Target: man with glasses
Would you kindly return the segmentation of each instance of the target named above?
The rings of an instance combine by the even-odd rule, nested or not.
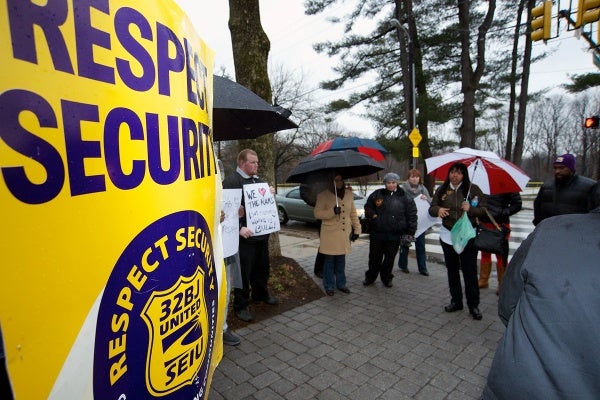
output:
[[[267,285],[270,273],[270,264],[268,246],[269,234],[257,235],[246,226],[245,204],[244,196],[242,194],[241,209],[239,223],[240,231],[239,253],[243,288],[234,288],[234,295],[233,308],[236,316],[247,323],[253,320],[248,308],[251,299],[255,302],[261,302],[271,305],[277,305],[279,300],[269,294]],[[257,153],[250,149],[243,149],[238,156],[238,166],[235,172],[228,176],[223,182],[223,189],[242,189],[244,185],[266,182],[256,175],[259,163]],[[271,193],[275,192],[272,186]]]

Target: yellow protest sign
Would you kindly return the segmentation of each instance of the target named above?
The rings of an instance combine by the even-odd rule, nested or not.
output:
[[[212,145],[211,127],[213,53],[191,28],[192,24],[178,6],[168,0],[76,2],[67,0],[62,2],[2,1],[0,13],[0,217],[4,227],[0,250],[3,257],[0,290],[0,327],[4,340],[9,378],[17,399],[134,399],[145,398],[178,399],[205,399],[210,385],[210,378],[222,354],[221,342],[224,296],[221,242],[217,231],[221,186]]]

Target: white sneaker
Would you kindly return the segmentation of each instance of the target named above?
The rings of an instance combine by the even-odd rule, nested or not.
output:
[[[236,346],[240,344],[242,339],[228,330],[225,331],[223,331],[223,342],[225,345]]]

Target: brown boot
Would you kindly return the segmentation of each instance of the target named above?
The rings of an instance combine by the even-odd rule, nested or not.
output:
[[[505,267],[503,266],[498,266],[496,263],[497,272],[498,286],[496,291],[496,295],[499,295],[500,291],[500,287],[503,276],[505,272]]]
[[[489,286],[489,275],[490,277],[492,263],[490,262],[481,262],[480,265],[480,277],[478,281],[478,284],[479,288],[488,288]]]

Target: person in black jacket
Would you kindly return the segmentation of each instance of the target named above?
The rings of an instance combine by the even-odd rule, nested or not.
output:
[[[246,322],[252,321],[253,317],[249,311],[250,297],[255,302],[263,302],[270,305],[277,305],[279,300],[268,293],[268,281],[270,273],[270,264],[268,246],[269,234],[256,235],[246,225],[246,213],[239,213],[244,215],[240,217],[239,246],[239,253],[242,276],[242,288],[234,288],[234,295],[233,308],[237,317]],[[238,166],[235,172],[228,176],[223,182],[223,189],[239,189],[248,184],[265,182],[256,175],[258,168],[258,157],[255,151],[248,149],[243,149],[238,156]],[[242,196],[242,207],[245,207],[245,200]]]
[[[498,295],[502,278],[508,263],[508,258],[510,230],[510,217],[518,212],[522,209],[522,199],[518,192],[506,193],[487,196],[487,204],[486,208],[497,224],[507,232],[505,237],[504,254],[495,254],[498,285],[496,292]],[[481,251],[480,270],[480,275],[478,283],[479,288],[489,288],[489,278],[492,266],[492,257],[491,253]],[[491,220],[486,215],[480,218],[481,223],[486,227],[492,229],[496,229]]]
[[[399,177],[396,173],[388,173],[382,178],[386,188],[376,190],[369,196],[365,206],[365,214],[370,224],[370,242],[368,268],[365,274],[364,287],[373,284],[379,274],[382,283],[387,287],[392,287],[392,280],[394,276],[392,272],[395,258],[404,234],[406,240],[414,241],[414,237],[417,227],[417,209],[412,197],[407,195],[404,190],[398,187]]]
[[[567,153],[556,158],[553,164],[554,172],[554,178],[547,181],[541,186],[534,202],[534,215],[533,224],[536,225],[546,218],[558,215],[587,213],[591,209],[590,202],[591,190],[595,183],[594,180],[576,174],[575,169],[575,157],[571,154]]]

